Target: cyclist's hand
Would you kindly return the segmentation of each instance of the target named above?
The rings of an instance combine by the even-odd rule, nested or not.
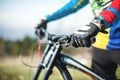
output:
[[[40,23],[37,25],[36,29],[40,29],[41,28],[46,29],[47,25],[47,20],[45,19],[41,19]]]
[[[90,47],[93,42],[95,42],[94,39],[95,41],[95,37],[100,30],[98,27],[99,26],[97,26],[93,23],[89,23],[91,24],[81,27],[82,28],[74,32],[72,38],[71,37],[71,42],[74,47]]]
[[[43,33],[42,30],[40,30],[42,28],[46,30],[47,24],[47,20],[45,19],[41,19],[41,22],[37,25],[36,29],[35,34],[41,36],[39,37],[44,37],[45,35],[44,31]],[[39,29],[39,32],[38,30]]]

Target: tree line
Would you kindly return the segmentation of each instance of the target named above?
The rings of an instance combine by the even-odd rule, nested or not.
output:
[[[1,37],[0,38],[0,57],[7,56],[15,56],[19,55],[24,46],[26,46],[29,42],[29,44],[33,42],[37,44],[37,40],[29,37],[30,36],[26,36],[23,40],[18,40],[14,41],[6,40]],[[28,48],[26,48],[25,52],[26,50],[26,54],[24,55],[29,55],[29,51],[30,53],[32,49],[30,48],[33,48],[28,46]]]

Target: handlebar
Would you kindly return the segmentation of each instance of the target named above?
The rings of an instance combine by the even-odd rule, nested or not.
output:
[[[40,32],[42,31],[45,35],[47,38],[47,40],[60,44],[69,44],[70,46],[70,43],[72,35],[56,35],[48,33],[45,29],[41,28],[42,29],[36,29],[37,36],[40,38],[41,37]]]

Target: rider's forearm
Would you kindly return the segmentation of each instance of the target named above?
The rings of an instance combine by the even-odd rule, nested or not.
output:
[[[46,16],[46,18],[48,22],[59,19],[73,13],[85,6],[87,3],[88,5],[89,0],[72,0],[69,2],[64,6],[55,12],[53,12],[53,13]]]
[[[109,7],[104,11],[101,13],[101,16],[104,20],[106,24],[106,27],[110,27],[108,26],[110,25],[115,21],[118,19],[120,19],[120,0],[113,0],[113,1]]]

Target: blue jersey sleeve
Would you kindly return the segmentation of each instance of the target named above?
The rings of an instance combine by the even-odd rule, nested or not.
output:
[[[46,18],[48,21],[48,22],[59,19],[73,13],[77,11],[83,7],[90,2],[88,1],[90,0],[70,0],[67,4],[63,6],[63,7],[52,14],[48,14],[46,17]]]

